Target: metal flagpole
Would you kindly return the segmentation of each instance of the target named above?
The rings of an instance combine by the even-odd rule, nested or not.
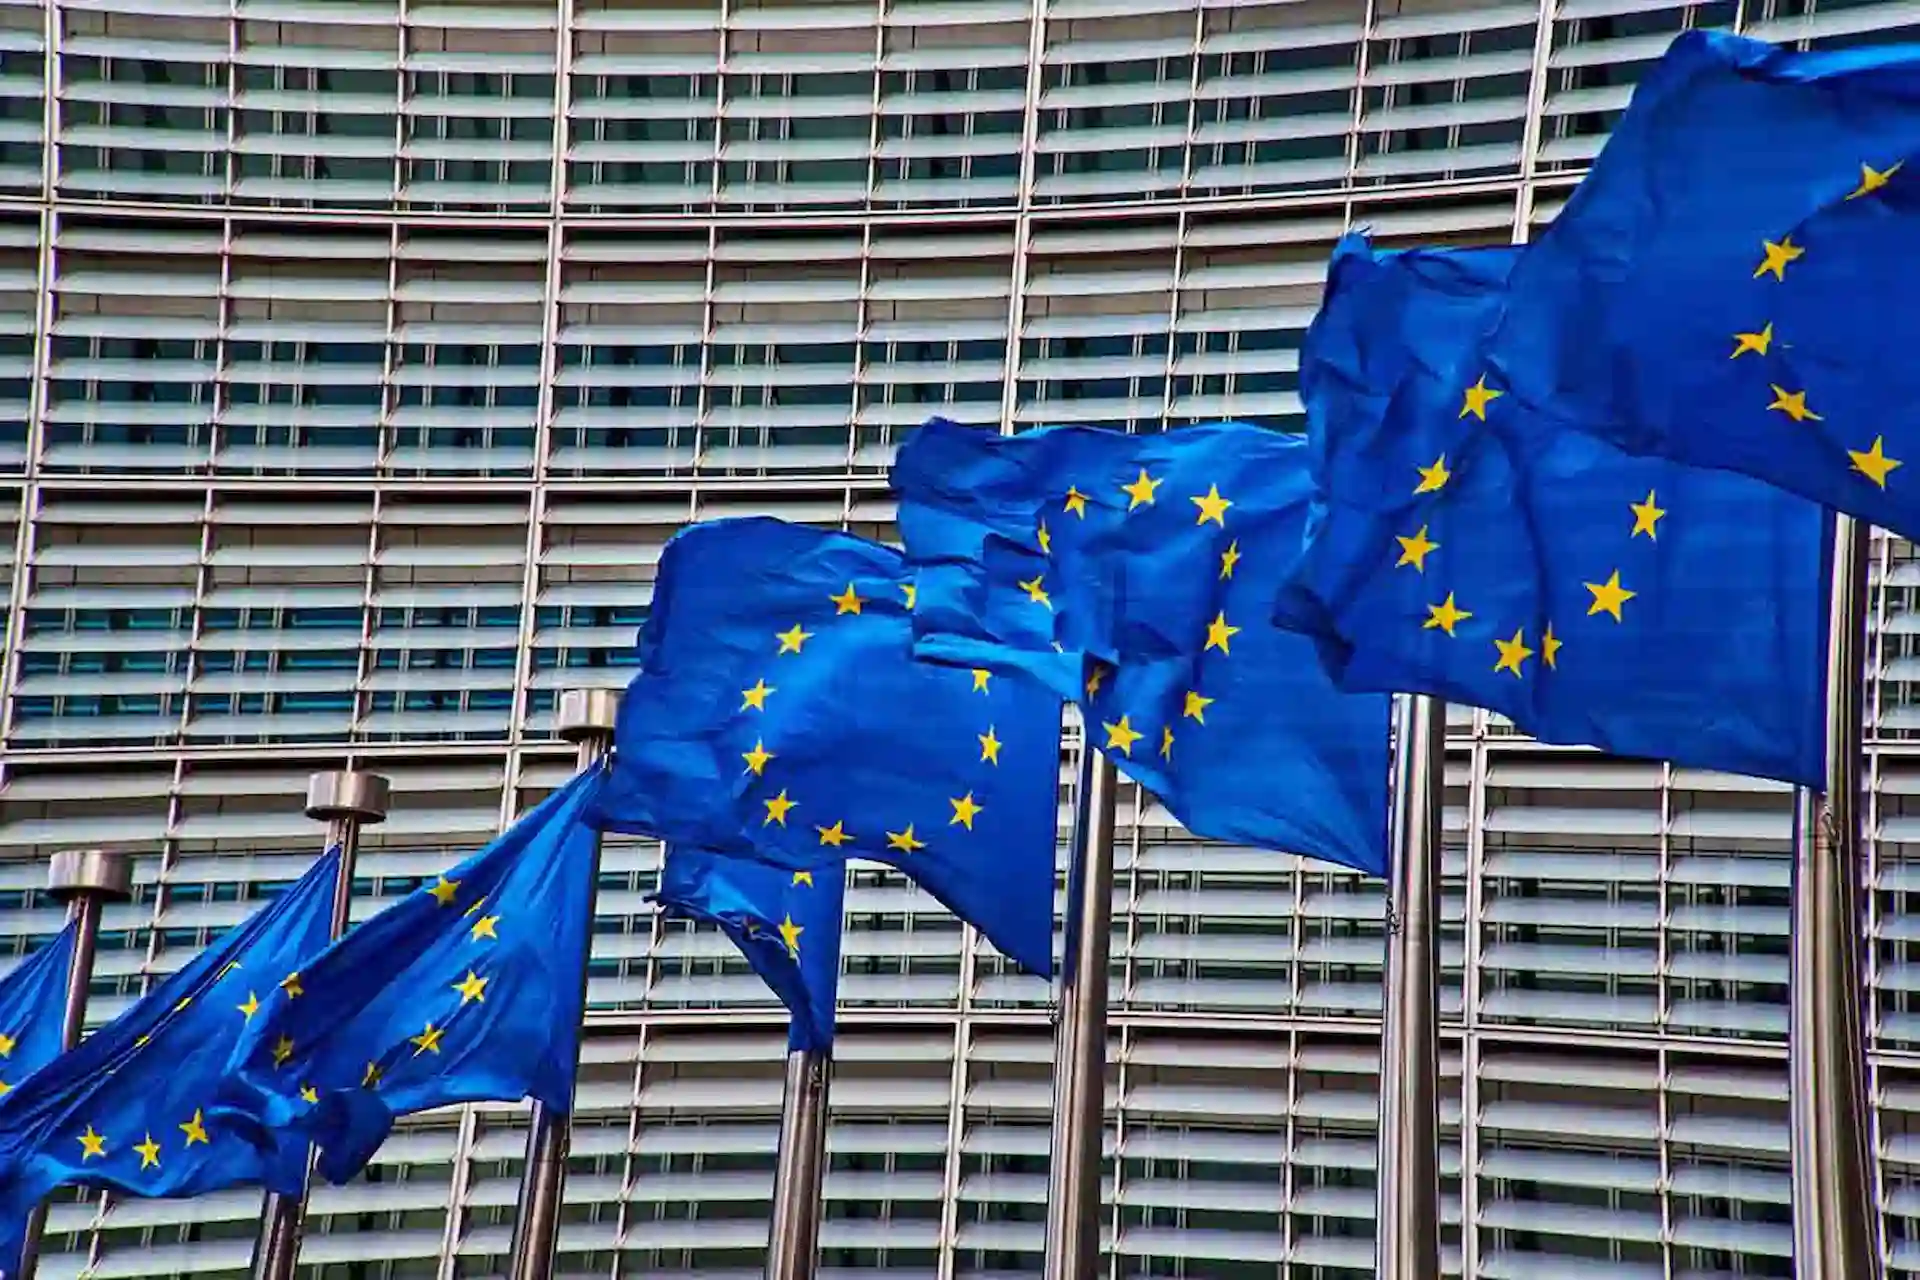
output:
[[[1075,798],[1075,816],[1068,877],[1068,911],[1055,1054],[1051,1155],[1043,1280],[1092,1280],[1099,1266],[1108,995],[1117,776],[1113,762],[1092,746],[1083,728]]]
[[[570,1137],[570,1117],[553,1115],[538,1100],[533,1105],[526,1160],[520,1188],[510,1256],[512,1280],[549,1280],[553,1270]],[[556,734],[577,746],[577,768],[582,772],[596,765],[610,749],[617,718],[618,694],[611,689],[569,690],[560,699],[556,721]],[[600,842],[596,835],[592,860],[594,887],[597,891]],[[581,957],[582,985],[586,983],[587,957]],[[586,945],[591,948],[592,930],[589,926]]]
[[[92,849],[56,852],[49,862],[48,891],[56,900],[66,903],[69,919],[76,925],[62,1015],[62,1051],[71,1051],[81,1040],[105,904],[132,896],[132,861],[125,853]],[[44,1204],[34,1207],[25,1225],[17,1273],[18,1280],[32,1280],[46,1213]]]
[[[353,770],[331,770],[311,774],[305,808],[307,817],[326,823],[324,849],[340,848],[340,859],[331,906],[330,933],[337,940],[347,929],[360,827],[383,822],[390,807],[391,781],[383,775]],[[254,1253],[254,1280],[292,1280],[298,1262],[306,1198],[305,1188],[297,1195],[268,1194],[264,1202]]]
[[[1377,1177],[1377,1275],[1380,1280],[1440,1280],[1438,1059],[1440,874],[1446,703],[1428,696],[1403,695],[1395,701],[1397,725],[1391,839],[1393,890],[1389,908],[1382,1044]]]
[[[1835,524],[1828,662],[1829,684],[1825,727],[1826,793],[1796,788],[1790,950],[1790,1095],[1794,1273],[1802,1280],[1871,1280],[1881,1274],[1875,1227],[1862,1010],[1859,798],[1862,775],[1863,689],[1869,530],[1854,519],[1840,514]]]
[[[766,1271],[767,1280],[811,1280],[816,1271],[824,1176],[828,1092],[831,1064],[828,1054],[817,1051],[793,1051],[788,1054]]]

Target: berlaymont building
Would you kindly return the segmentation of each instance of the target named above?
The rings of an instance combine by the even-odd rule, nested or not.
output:
[[[322,833],[301,811],[309,772],[352,765],[392,779],[392,814],[361,843],[359,918],[476,846],[573,768],[552,722],[561,691],[623,686],[662,542],[685,521],[756,512],[890,536],[885,470],[902,436],[934,411],[980,425],[1085,422],[1141,431],[1226,416],[1297,426],[1296,352],[1335,236],[1363,222],[1390,243],[1512,241],[1551,221],[1648,65],[1680,29],[1716,25],[1812,46],[1895,40],[1920,30],[1911,0],[7,0],[0,4],[0,538],[12,546],[0,696],[0,951],[18,955],[58,929],[43,862],[53,850],[118,846],[138,855],[136,898],[107,912],[92,1016],[105,1019],[307,865]],[[1775,785],[1533,745],[1482,713],[1454,710],[1447,784],[1444,1100],[1447,1267],[1487,1280],[1669,1280],[1790,1275],[1785,1061],[1789,794]],[[1131,789],[1122,794],[1113,946],[1106,1230],[1110,1276],[1355,1280],[1370,1275],[1384,885],[1288,856],[1195,842]],[[822,1247],[826,1273],[936,1280],[1035,1273],[1042,1254],[1050,1069],[1049,995],[901,879],[852,872]],[[720,937],[654,918],[657,845],[608,844],[558,1273],[569,1278],[758,1274],[769,1215],[785,1017]],[[1920,573],[1905,542],[1874,543],[1866,912],[1879,1240],[1893,1275],[1920,1274]],[[359,1182],[314,1193],[304,1274],[329,1280],[501,1275],[526,1132],[523,1109],[484,1106],[409,1121]],[[237,1192],[181,1203],[70,1194],[50,1214],[44,1279],[239,1275],[247,1267],[259,1197]]]

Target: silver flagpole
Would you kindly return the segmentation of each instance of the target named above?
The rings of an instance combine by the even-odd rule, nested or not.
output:
[[[1829,686],[1825,727],[1826,793],[1795,789],[1790,988],[1790,1095],[1794,1273],[1802,1280],[1870,1280],[1880,1274],[1869,1144],[1870,1124],[1862,1015],[1859,798],[1862,774],[1863,692],[1869,530],[1855,519],[1836,516],[1828,658]]]
[[[330,913],[330,935],[337,940],[347,929],[360,827],[384,822],[390,806],[390,781],[383,775],[351,770],[314,772],[309,781],[305,810],[307,817],[327,824],[323,850],[338,846],[341,852]],[[268,1194],[264,1203],[254,1253],[254,1280],[292,1280],[298,1263],[306,1200],[305,1188],[297,1195]],[[308,1178],[311,1174],[312,1153],[310,1149]]]
[[[48,892],[67,906],[69,920],[76,925],[62,1015],[62,1051],[70,1051],[79,1044],[83,1031],[104,908],[108,902],[129,899],[132,888],[132,862],[124,853],[96,849],[56,852],[49,863]],[[35,1270],[46,1210],[44,1204],[36,1206],[25,1223],[17,1280],[31,1280]]]
[[[1404,695],[1396,700],[1397,735],[1391,833],[1392,893],[1389,910],[1381,1056],[1377,1196],[1378,1280],[1440,1280],[1438,1051],[1441,816],[1444,781],[1446,703],[1432,697]]]
[[[1051,1156],[1043,1280],[1092,1280],[1099,1268],[1108,990],[1117,777],[1113,762],[1093,747],[1083,728],[1075,798],[1076,807],[1068,879],[1068,915],[1055,1052]]]
[[[821,1051],[794,1051],[788,1054],[766,1271],[767,1280],[812,1280],[816,1270],[822,1205],[831,1060]]]
[[[542,1103],[533,1104],[526,1160],[520,1188],[510,1256],[512,1280],[547,1280],[552,1275],[570,1140],[570,1116],[554,1116]],[[556,721],[556,734],[577,746],[577,768],[582,772],[596,765],[610,749],[617,718],[618,694],[611,689],[569,690],[560,699]],[[596,835],[592,860],[594,889],[596,893],[601,841]],[[583,991],[587,980],[587,956],[580,957]],[[586,938],[589,951],[593,935],[590,923]]]

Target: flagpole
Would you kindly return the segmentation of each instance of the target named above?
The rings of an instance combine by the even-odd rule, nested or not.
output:
[[[1835,524],[1829,631],[1825,795],[1796,787],[1790,952],[1790,1141],[1795,1273],[1802,1280],[1871,1280],[1881,1274],[1875,1230],[1867,1078],[1862,1017],[1859,799],[1862,776],[1863,692],[1869,530],[1850,516],[1837,515]]]
[[[1389,907],[1381,1060],[1377,1189],[1377,1275],[1380,1280],[1440,1280],[1438,1051],[1440,879],[1446,704],[1429,696],[1403,695],[1396,700],[1397,736],[1392,816],[1392,897]]]
[[[512,1280],[549,1280],[553,1269],[570,1138],[570,1115],[554,1116],[542,1102],[534,1101],[526,1155],[510,1252]],[[556,735],[575,744],[577,769],[582,772],[596,765],[610,749],[617,718],[618,694],[611,689],[569,690],[560,697],[556,720]],[[594,836],[590,893],[597,889],[601,838]],[[583,991],[587,980],[587,956],[581,956],[581,980]],[[591,912],[584,945],[592,949]]]
[[[828,1053],[815,1050],[794,1050],[788,1054],[766,1271],[766,1280],[811,1280],[816,1272],[824,1176],[828,1092],[831,1064]]]
[[[353,770],[331,770],[310,775],[305,808],[307,817],[327,824],[323,850],[337,848],[340,852],[330,916],[330,936],[337,940],[346,931],[349,918],[360,827],[383,822],[390,808],[391,782],[383,775]],[[292,1280],[298,1262],[306,1198],[305,1187],[297,1194],[268,1193],[264,1201],[254,1253],[254,1280]]]
[[[1083,728],[1075,798],[1075,814],[1068,881],[1068,910],[1055,1055],[1049,1191],[1043,1280],[1091,1280],[1098,1272],[1103,1210],[1102,1181],[1107,1020],[1117,778],[1114,763],[1092,746]]]
[[[49,861],[48,892],[67,907],[68,919],[75,927],[63,1006],[61,1044],[62,1052],[71,1051],[81,1042],[105,904],[130,898],[132,890],[132,862],[124,853],[98,849],[56,852]],[[34,1207],[25,1225],[17,1274],[19,1280],[32,1280],[47,1209],[43,1203]]]

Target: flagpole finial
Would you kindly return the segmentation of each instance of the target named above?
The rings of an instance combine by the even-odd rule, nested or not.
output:
[[[563,740],[577,744],[585,739],[611,737],[616,725],[618,702],[617,692],[610,689],[575,689],[561,693],[555,720],[556,734]]]
[[[330,770],[313,773],[309,780],[305,810],[308,817],[321,821],[349,820],[365,825],[382,823],[389,812],[391,792],[390,780],[383,775],[355,770]]]
[[[132,889],[132,860],[124,853],[102,849],[62,850],[53,854],[49,862],[48,891],[57,901],[66,902],[78,897],[94,897],[119,900],[130,897]]]

